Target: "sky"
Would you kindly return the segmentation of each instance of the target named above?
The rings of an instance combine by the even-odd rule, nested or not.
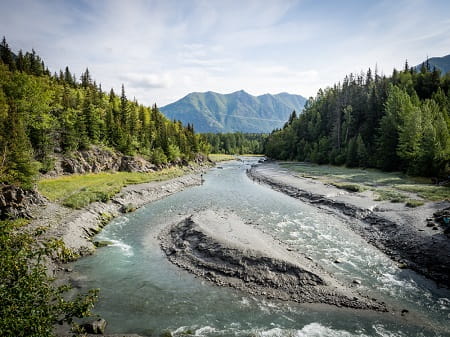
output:
[[[450,0],[438,0],[321,0],[119,0],[0,0],[0,35],[4,35],[13,51],[35,49],[52,72],[68,67],[79,77],[87,67],[93,77],[106,91],[112,88],[118,93],[123,82],[128,99],[136,98],[142,104],[163,106],[179,99],[191,92],[211,91],[228,93],[243,89],[253,95],[284,92],[310,97],[315,96],[319,88],[324,88],[342,80],[346,74],[364,72],[370,67],[388,75],[395,68],[403,68],[406,58],[410,65],[416,65],[429,57],[450,55]]]

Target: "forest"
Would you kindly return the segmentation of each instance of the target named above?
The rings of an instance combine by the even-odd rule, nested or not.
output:
[[[345,165],[349,167],[366,167],[377,168],[387,171],[402,171],[411,175],[438,177],[447,179],[450,173],[450,72],[444,75],[438,70],[430,67],[429,62],[424,62],[419,69],[409,66],[406,61],[403,71],[394,70],[391,76],[379,75],[376,69],[374,73],[370,69],[365,73],[357,75],[350,74],[340,83],[319,91],[316,97],[308,100],[303,113],[298,116],[293,113],[283,128],[272,132],[265,143],[265,154],[276,159],[306,161],[322,164]]]
[[[268,134],[250,133],[245,133],[237,132],[235,133],[203,133],[202,135],[211,146],[211,152],[219,154],[263,154],[263,144]]]
[[[53,169],[55,153],[68,154],[77,150],[83,150],[94,144],[110,148],[128,155],[139,154],[156,164],[192,159],[196,152],[208,152],[209,146],[200,135],[196,134],[192,125],[183,126],[180,121],[169,121],[159,110],[156,105],[147,107],[127,98],[123,84],[119,95],[112,89],[108,92],[104,92],[100,84],[93,80],[87,68],[78,79],[67,67],[57,73],[52,74],[34,50],[24,53],[20,50],[17,54],[12,52],[4,37],[0,49],[0,183],[16,184],[26,188],[32,188],[38,172],[46,172]]]

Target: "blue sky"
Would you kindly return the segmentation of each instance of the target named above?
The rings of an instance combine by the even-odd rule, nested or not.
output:
[[[332,85],[350,72],[359,73],[377,65],[379,72],[390,74],[393,67],[402,68],[406,58],[412,66],[428,57],[450,55],[450,1],[416,0],[376,1],[250,0],[164,0],[160,1],[120,0],[0,0],[0,35],[4,35],[13,50],[34,48],[53,72],[68,66],[79,76],[87,66],[95,79],[107,90],[112,87],[118,92],[121,84],[125,84],[127,96],[148,105],[156,102],[160,106],[170,103],[193,91],[213,91],[227,93],[242,89],[254,94],[287,92],[314,97],[319,88]]]

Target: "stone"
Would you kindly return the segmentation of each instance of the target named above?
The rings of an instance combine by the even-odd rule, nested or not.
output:
[[[87,333],[96,334],[103,334],[105,333],[105,329],[107,324],[106,320],[100,318],[95,321],[88,323],[83,324],[82,326]]]
[[[27,218],[31,218],[31,206],[38,205],[44,205],[46,201],[37,191],[31,190],[24,190],[19,187],[12,185],[0,184],[0,220],[11,219],[20,218],[18,217]]]

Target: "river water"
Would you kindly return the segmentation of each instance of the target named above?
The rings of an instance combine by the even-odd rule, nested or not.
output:
[[[419,336],[450,336],[450,293],[412,271],[399,269],[388,257],[367,243],[349,229],[347,224],[335,216],[253,182],[244,172],[255,158],[242,158],[242,161],[229,162],[208,171],[203,186],[193,187],[113,220],[95,239],[110,241],[114,244],[97,250],[95,254],[75,262],[73,275],[81,289],[100,288],[100,296],[95,312],[108,321],[107,333],[136,333],[146,336],[158,336],[168,329],[177,336],[187,332],[200,336]],[[188,215],[205,208],[224,208],[236,213],[262,230],[285,242],[317,262],[343,283],[352,285],[353,280],[359,280],[362,285],[356,285],[362,292],[400,310],[409,310],[405,316],[364,312],[323,305],[308,305],[272,300],[246,294],[231,288],[222,288],[201,280],[171,264],[166,258],[159,247],[157,236],[164,224],[184,215]],[[343,263],[333,263],[337,258]]]

